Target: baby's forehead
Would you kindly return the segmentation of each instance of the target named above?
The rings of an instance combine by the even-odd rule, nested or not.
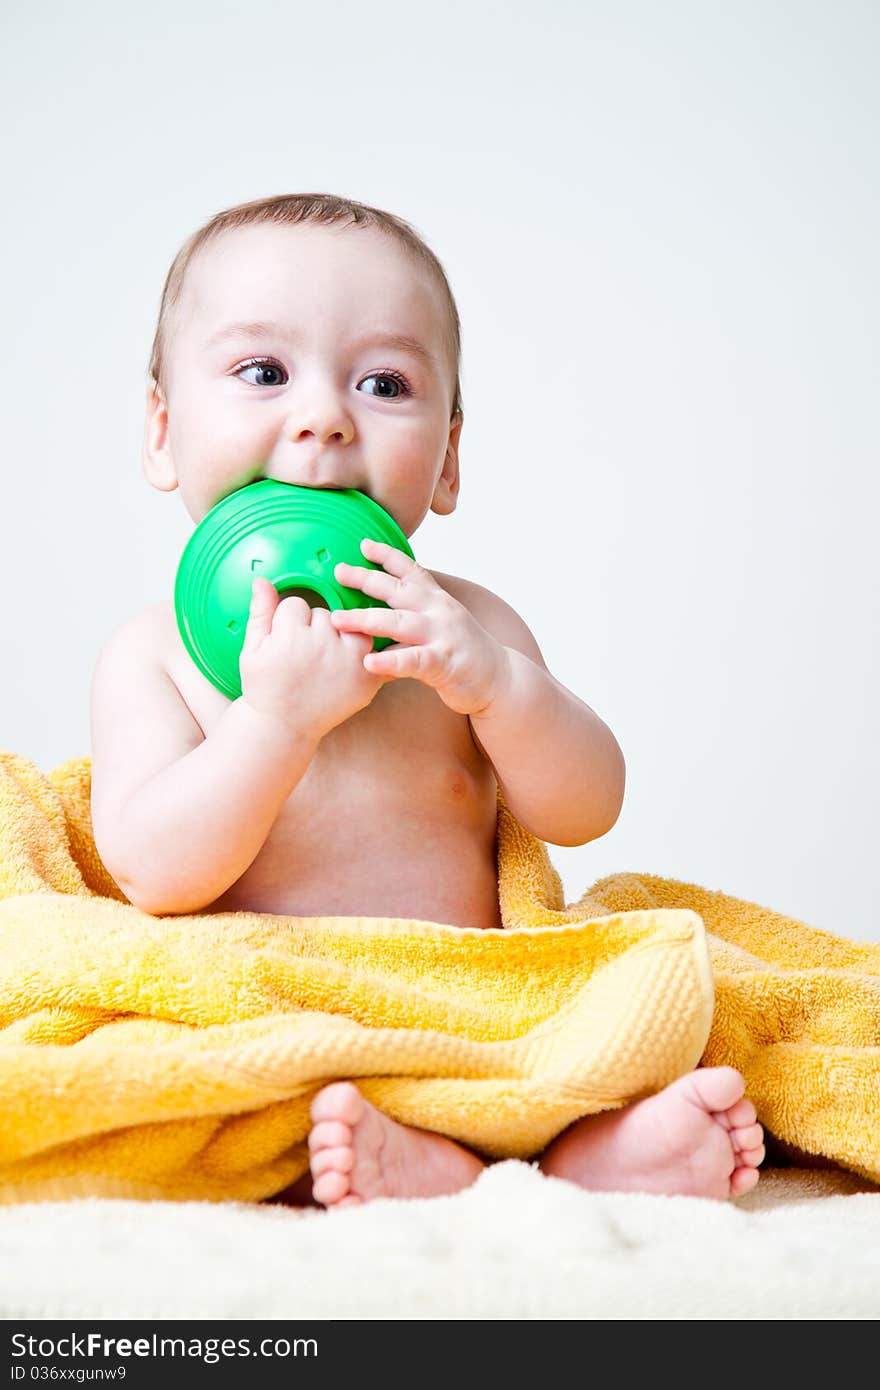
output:
[[[241,302],[290,288],[302,290],[316,284],[351,292],[377,281],[394,299],[403,298],[417,306],[420,299],[433,303],[433,289],[423,267],[391,236],[376,228],[320,225],[260,223],[225,229],[198,248],[187,267],[178,298],[206,311],[224,312],[230,300]]]
[[[199,248],[188,265],[177,301],[171,338],[188,340],[188,350],[201,348],[230,324],[280,322],[296,330],[322,320],[345,332],[356,322],[418,339],[441,360],[449,356],[443,300],[426,269],[389,236],[376,228],[260,224],[226,230]]]

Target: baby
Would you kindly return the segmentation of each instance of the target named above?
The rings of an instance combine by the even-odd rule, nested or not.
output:
[[[242,696],[230,701],[200,674],[180,641],[171,599],[154,605],[121,624],[101,650],[92,682],[92,814],[96,845],[107,868],[131,902],[151,914],[253,911],[302,916],[339,915],[413,918],[472,928],[501,928],[495,850],[497,783],[518,822],[549,844],[577,846],[605,834],[619,817],[625,774],[622,752],[605,722],[552,675],[526,622],[499,596],[468,579],[424,568],[394,547],[365,539],[361,552],[382,569],[339,564],[337,580],[389,605],[332,612],[256,578],[240,665]],[[375,499],[410,538],[430,510],[444,517],[457,507],[461,424],[458,312],[440,262],[407,223],[379,209],[322,193],[264,199],[221,212],[184,243],[166,279],[150,367],[144,446],[145,476],[156,489],[179,492],[194,523],[226,495],[263,477],[316,488],[356,489]],[[730,1197],[757,1184],[764,1136],[738,1070],[718,1067],[695,1070],[654,1096],[576,1122],[535,1158],[543,1171],[589,1188]],[[351,1082],[326,1085],[313,1100],[309,1174],[289,1199],[339,1207],[383,1196],[425,1196],[453,1192],[475,1181],[486,1160],[444,1136],[404,1127],[370,1105]],[[372,636],[391,637],[396,644],[373,654]]]

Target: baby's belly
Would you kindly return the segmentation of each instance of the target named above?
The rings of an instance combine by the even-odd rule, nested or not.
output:
[[[496,852],[496,786],[493,774],[474,776],[472,770],[454,762],[441,765],[420,782],[417,794],[393,777],[377,786],[376,777],[342,779],[314,764],[293,793],[253,865],[207,911],[216,912],[248,910],[295,916],[353,916],[415,919],[473,928],[500,928]]]

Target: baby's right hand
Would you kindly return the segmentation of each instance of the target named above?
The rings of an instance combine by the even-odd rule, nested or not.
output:
[[[250,611],[240,661],[242,695],[249,705],[275,719],[288,730],[318,739],[371,702],[386,677],[365,670],[362,657],[372,648],[373,638],[368,634],[336,631],[327,608],[310,608],[305,600],[294,595],[281,600],[273,584],[260,576],[254,582]]]

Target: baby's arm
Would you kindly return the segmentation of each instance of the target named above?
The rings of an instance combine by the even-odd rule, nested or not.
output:
[[[625,761],[617,740],[599,715],[550,673],[532,633],[518,613],[491,591],[469,582],[466,590],[472,612],[491,635],[507,649],[506,679],[503,689],[487,707],[469,717],[474,742],[492,763],[510,812],[539,839],[562,846],[581,845],[606,833],[614,825],[621,809],[625,783]]]
[[[281,808],[309,766],[320,740],[280,723],[239,698],[231,703],[206,737],[158,660],[158,610],[151,609],[116,630],[101,652],[93,676],[91,699],[92,755],[92,815],[95,843],[102,860],[131,903],[152,914],[195,912],[214,901],[245,872],[259,853]]]

